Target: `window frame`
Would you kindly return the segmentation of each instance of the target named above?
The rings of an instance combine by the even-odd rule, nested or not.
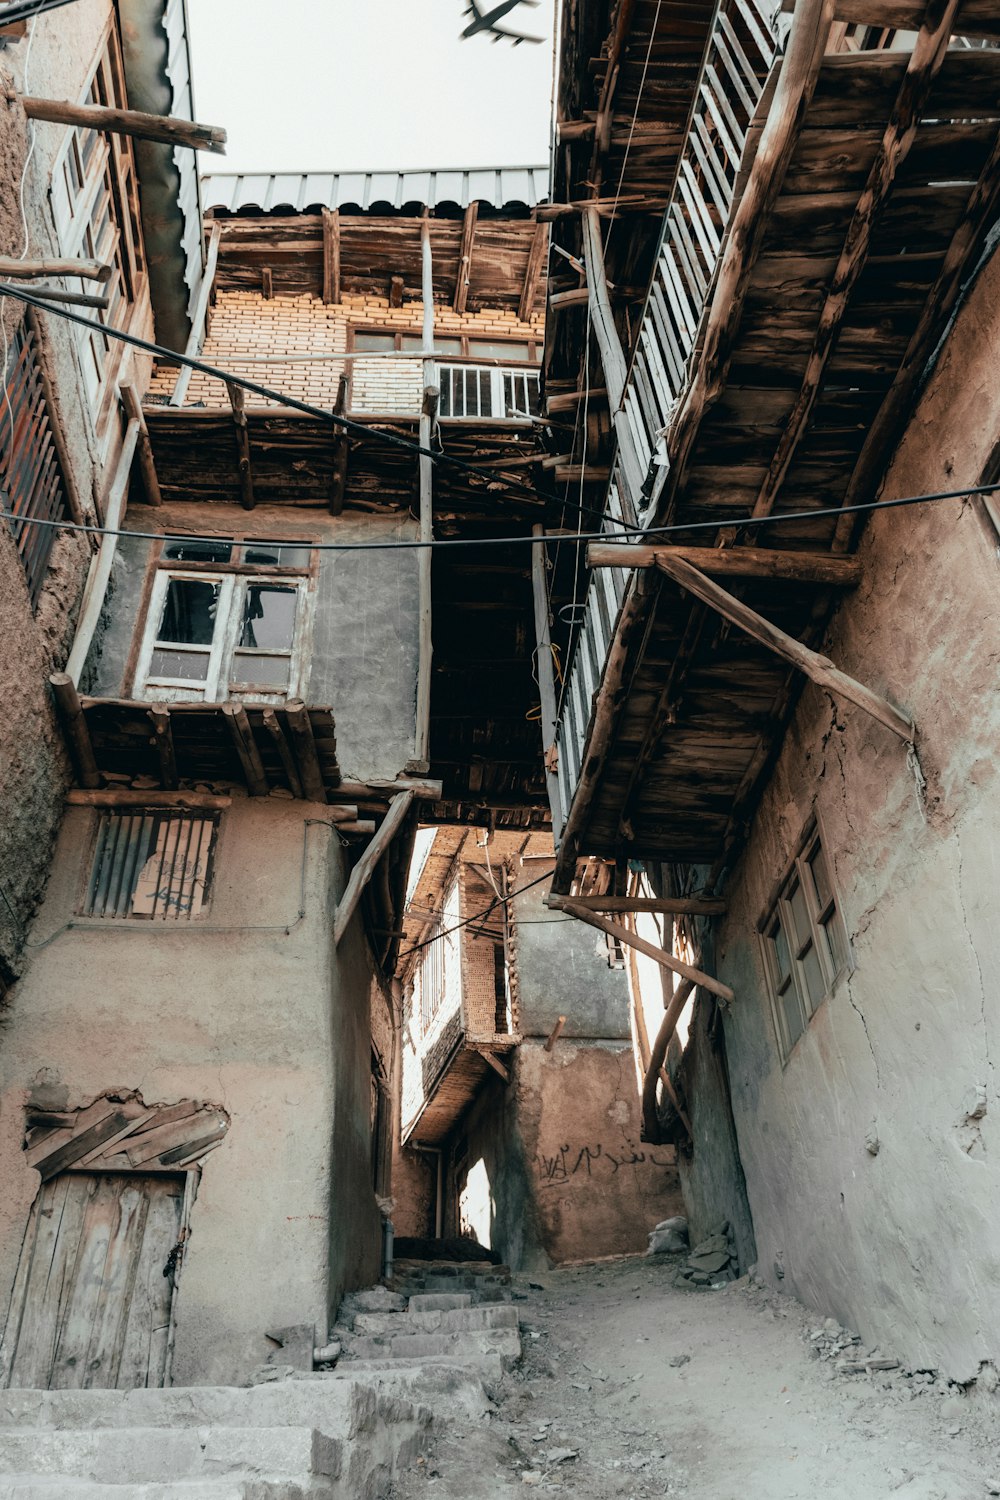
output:
[[[234,701],[279,706],[302,694],[310,665],[310,651],[319,555],[314,541],[296,538],[218,537],[207,533],[196,540],[231,542],[230,561],[175,560],[164,555],[174,538],[158,542],[150,583],[136,627],[137,644],[132,692],[136,701],[200,702],[212,704]],[[158,633],[172,581],[199,581],[214,584],[217,590],[217,612],[211,641],[204,645],[182,642],[159,643]],[[237,644],[247,592],[255,583],[295,589],[296,599],[290,648],[247,647]],[[238,682],[232,674],[236,657],[256,651],[263,655],[289,657],[289,674],[287,687]],[[173,650],[208,656],[204,679],[171,677],[164,673],[151,679],[152,656],[161,643]],[[242,561],[246,550],[266,545],[307,548],[309,561],[292,567]]]
[[[766,980],[775,1036],[783,1068],[787,1063],[819,1008],[832,994],[843,977],[854,971],[854,959],[825,840],[818,818],[814,815],[800,838],[796,852],[769,896],[765,911],[757,925],[757,936]],[[812,951],[822,980],[821,994],[811,989],[805,960]],[[790,994],[797,1006],[800,1027],[792,1037],[785,1010],[786,996]],[[828,889],[824,899],[813,868],[817,855],[822,857]],[[807,931],[799,932],[799,917],[792,899],[801,889]],[[782,969],[775,935],[776,928],[784,940],[788,961],[787,973]]]
[[[514,422],[528,426],[533,414],[507,416],[504,383],[505,374],[534,376],[538,384],[537,394],[540,401],[542,339],[531,330],[527,335],[468,331],[436,330],[439,338],[461,342],[461,353],[436,353],[432,356],[437,366],[455,366],[488,371],[490,378],[490,404],[493,409],[488,413],[477,412],[460,415],[444,412],[444,392],[442,398],[441,420],[469,422]],[[423,332],[418,328],[395,327],[370,323],[351,323],[348,328],[348,353],[364,356],[367,351],[357,351],[357,335],[371,334],[393,339],[394,351],[419,358],[420,350],[405,351],[402,342],[407,339],[421,341]],[[512,358],[507,363],[495,356],[476,355],[470,352],[470,345],[477,342],[524,347],[529,351],[526,359]],[[349,364],[348,409],[354,410],[354,380],[356,359],[350,359]],[[388,351],[369,351],[374,359],[383,358]],[[364,407],[365,415],[380,414],[373,408]]]
[[[87,857],[83,868],[76,908],[77,916],[88,922],[104,924],[110,922],[176,922],[195,923],[208,916],[212,904],[223,822],[222,813],[214,810],[173,808],[151,804],[132,808],[120,808],[108,805],[95,808]],[[136,824],[150,818],[166,831],[173,825],[182,828],[185,823],[204,825],[207,835],[200,898],[197,910],[170,910],[167,904],[162,911],[136,912],[131,909],[137,895],[142,870],[155,854],[159,839],[159,829],[153,829],[152,851],[142,866],[136,862],[129,877],[128,911],[93,910],[100,888],[101,876],[96,868],[97,860],[106,856],[108,846],[105,836],[109,824],[116,819],[123,825],[127,820],[134,828],[127,831],[130,838]],[[175,848],[169,886],[173,888],[177,851]],[[111,874],[103,904],[105,909],[111,893]],[[182,872],[178,889],[183,896],[186,878]],[[205,834],[201,832],[198,836],[198,859]],[[190,883],[192,894],[198,877],[192,877]],[[190,853],[191,837],[189,832],[186,855]],[[161,858],[160,879],[166,850]],[[153,898],[154,907],[159,898],[157,893]],[[120,890],[115,905],[122,900]]]

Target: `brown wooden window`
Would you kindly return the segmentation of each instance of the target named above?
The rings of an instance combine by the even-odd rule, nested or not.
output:
[[[189,920],[205,911],[211,882],[219,814],[196,816],[184,812],[151,809],[123,812],[107,810],[99,814],[93,859],[81,915],[103,918],[134,918],[150,920]]]
[[[33,335],[24,324],[11,339],[3,401],[0,405],[0,494],[26,575],[33,609],[38,603],[56,533],[54,527],[32,524],[32,520],[47,521],[62,519],[66,510],[62,475],[54,448],[49,415],[45,401]]]
[[[829,865],[818,829],[812,827],[786,878],[777,898],[761,926],[761,938],[776,1033],[782,1058],[785,1062],[815,1012],[850,963],[850,953],[846,930],[837,904]]]

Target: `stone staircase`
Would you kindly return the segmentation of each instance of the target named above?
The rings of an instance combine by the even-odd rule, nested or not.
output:
[[[380,1288],[347,1301],[393,1298],[394,1311],[348,1312],[354,1323],[368,1319],[357,1332],[345,1330],[354,1348],[338,1368],[248,1387],[199,1387],[158,1390],[0,1391],[0,1500],[380,1500],[390,1492],[394,1475],[414,1461],[432,1428],[459,1415],[479,1421],[491,1407],[481,1378],[513,1357],[519,1334],[513,1307],[474,1308],[472,1288],[442,1306],[408,1308],[407,1298]],[[456,1320],[478,1313],[507,1314],[500,1323]]]

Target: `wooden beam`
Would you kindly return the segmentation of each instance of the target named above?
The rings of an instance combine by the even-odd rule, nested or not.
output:
[[[657,963],[728,1002],[735,1000],[735,993],[722,982],[668,953],[661,947],[647,941],[620,923],[612,921],[567,897],[554,897],[550,895],[548,905],[564,911],[614,938],[621,943],[635,948]]]
[[[540,727],[546,780],[554,837],[559,838],[563,821],[560,787],[554,759],[558,720],[558,712],[551,639],[544,541],[538,540],[532,545],[532,584],[535,636],[535,672],[540,694]],[[540,524],[533,527],[533,536],[540,539],[544,536],[544,529]]]
[[[583,286],[550,293],[548,299],[548,311],[552,313],[576,306],[586,306],[590,300],[590,292],[588,286]]]
[[[453,302],[453,309],[458,314],[465,314],[471,268],[473,248],[479,209],[478,200],[467,205],[465,211]]]
[[[94,104],[79,104],[39,97],[22,95],[19,100],[28,118],[68,125],[85,130],[110,131],[118,134],[225,155],[227,133],[223,128],[204,125],[175,117]]]
[[[338,831],[347,836],[364,836],[369,837],[375,833],[377,825],[374,819],[360,819],[345,821],[338,824]]]
[[[307,800],[326,804],[327,794],[308,710],[305,704],[294,699],[286,703],[285,714],[286,726],[294,744],[300,779],[304,796]]]
[[[646,476],[646,465],[638,450],[634,433],[623,408],[628,378],[628,363],[612,312],[605,269],[603,243],[600,221],[595,210],[589,210],[582,218],[584,257],[593,301],[590,320],[599,349],[617,442],[621,470],[624,481],[622,499],[625,520],[634,521],[641,508],[641,492]]]
[[[340,219],[339,210],[334,210],[324,207],[322,211],[323,235],[323,280],[322,301],[327,304],[339,304],[341,297],[341,260]]]
[[[65,668],[74,683],[78,684],[102,613],[125,509],[131,465],[138,438],[139,423],[133,418],[128,423],[120,453],[103,508],[103,523],[106,529],[101,538],[97,553],[92,557],[83,596],[72,646]]]
[[[947,52],[960,0],[930,0],[913,48],[888,123],[852,218],[823,304],[801,386],[757,496],[752,513],[754,517],[770,514],[811,415],[852,295],[869,256],[874,230],[888,199],[894,181],[915,140],[923,110]],[[721,541],[730,543],[740,528],[728,527]]]
[[[590,910],[608,913],[636,914],[642,913],[701,916],[710,917],[721,915],[726,911],[725,899],[714,897],[683,897],[641,898],[636,896],[604,894],[595,896],[571,896],[573,902]]]
[[[227,380],[226,387],[234,423],[238,473],[241,502],[244,509],[252,510],[255,504],[252,475],[248,426],[244,405],[244,394],[243,388]]]
[[[687,465],[705,411],[722,393],[751,275],[820,72],[832,20],[835,0],[798,0],[784,57],[743,194],[730,222],[699,349],[679,407],[667,433],[668,478],[661,494],[656,520],[669,511],[685,477]]]
[[[350,444],[345,432],[339,428],[335,428],[333,471],[329,504],[329,513],[334,516],[342,514],[345,502],[350,450]],[[346,412],[348,379],[346,373],[342,373],[338,382],[338,388],[334,411],[335,415],[342,415]]]
[[[49,301],[101,310],[107,310],[110,305],[110,297],[106,294],[92,294],[68,291],[52,286],[35,284],[29,290],[34,297]]]
[[[228,809],[232,803],[232,797],[227,794],[207,793],[195,790],[140,790],[117,788],[108,788],[99,790],[70,789],[66,797],[67,804],[94,807],[121,807],[130,808],[157,807],[211,811]]]
[[[363,892],[374,873],[380,859],[387,850],[394,836],[401,826],[414,799],[413,791],[407,791],[398,794],[392,798],[386,815],[374,836],[355,866],[337,908],[334,929],[334,945],[338,946],[346,931]]]
[[[128,382],[120,385],[119,392],[128,419],[138,422],[137,451],[147,504],[158,506],[163,502],[156,470],[152,446],[138,391],[133,383]]]
[[[655,567],[660,556],[681,558],[704,572],[721,576],[741,576],[818,583],[847,587],[855,586],[861,579],[861,564],[857,558],[824,553],[779,551],[764,548],[744,547],[729,549],[675,546],[590,543],[587,550],[587,563],[590,568],[611,567],[622,569]]]
[[[587,390],[581,389],[549,396],[545,400],[546,414],[552,415],[567,411],[573,411],[580,403],[585,402],[591,405],[608,402],[608,391],[602,387],[597,387]]]
[[[536,222],[525,273],[518,310],[519,321],[524,323],[529,321],[533,313],[542,274],[545,267],[549,232],[547,224]]]
[[[582,481],[589,483],[606,483],[610,477],[610,468],[606,466],[569,464],[556,467],[554,474],[555,480],[560,483],[578,483]]]
[[[424,395],[418,428],[420,449],[424,450],[418,460],[419,496],[419,540],[428,545],[433,539],[433,503],[434,461],[425,454],[430,447],[438,393],[434,370],[434,328],[433,265],[429,216],[425,214],[421,222],[422,318],[422,364]],[[432,547],[425,544],[418,552],[418,669],[416,693],[413,761],[410,769],[425,772],[429,769],[429,752],[433,647],[432,634]]]
[[[87,523],[88,517],[81,501],[73,464],[67,446],[61,422],[52,417],[49,428],[61,471],[63,486],[71,519],[78,525]],[[35,350],[44,400],[48,411],[55,415],[59,407],[49,375],[49,347],[41,319],[36,309],[30,306],[25,307],[25,319],[35,343]]]
[[[197,358],[201,352],[206,334],[208,310],[217,267],[222,230],[221,222],[214,222],[211,229],[202,279],[192,317],[192,326],[184,353],[187,358]],[[193,372],[189,366],[181,366],[169,402],[172,407],[183,407],[188,386]]]
[[[916,31],[921,25],[926,12],[922,0],[836,0],[835,19],[840,22],[905,31]],[[1000,38],[1000,18],[993,0],[964,0],[956,30],[962,37],[977,38]],[[783,9],[791,9],[790,0],[785,0]]]
[[[668,205],[668,198],[664,192],[656,193],[617,194],[612,197],[595,197],[539,205],[535,211],[536,220],[548,222],[569,215],[595,210],[603,217],[613,218],[625,212],[646,213],[659,216],[664,213]]]
[[[271,266],[263,266],[261,269],[261,289],[262,295],[265,300],[273,300],[273,272]]]
[[[604,75],[597,103],[593,149],[588,180],[595,194],[599,192],[603,178],[603,162],[610,146],[613,117],[613,102],[627,39],[632,23],[636,0],[618,0],[614,26],[608,41]],[[650,36],[650,48],[654,41]]]
[[[561,1034],[567,1018],[565,1015],[560,1015],[552,1029],[544,1045],[544,1051],[551,1053]]]
[[[303,795],[303,788],[294,759],[276,712],[273,707],[268,707],[263,710],[263,724],[273,742],[293,796],[300,799]]]
[[[61,721],[69,743],[77,775],[84,788],[100,788],[102,778],[96,763],[85,714],[81,705],[74,679],[68,672],[56,672],[49,677]]]
[[[262,761],[244,705],[237,702],[227,702],[222,705],[222,712],[229,729],[233,745],[236,751],[251,796],[266,796],[269,789]]]
[[[691,980],[682,980],[673,993],[651,1050],[650,1060],[645,1074],[642,1094],[643,1140],[658,1143],[659,1127],[656,1092],[661,1070],[665,1065],[668,1048],[684,1009],[695,987]]]
[[[175,791],[178,785],[177,765],[169,709],[163,704],[152,706],[147,713],[152,726],[160,770],[160,778],[163,789],[167,791]]]
[[[443,784],[441,780],[420,778],[401,777],[393,780],[375,779],[367,782],[343,781],[330,795],[330,800],[335,801],[344,798],[361,801],[384,799],[387,795],[393,796],[403,791],[412,791],[416,801],[440,801],[443,796]]]
[[[494,1053],[489,1048],[480,1048],[480,1054],[497,1075],[498,1075],[505,1084],[510,1084],[510,1073],[508,1069]]]
[[[394,309],[398,309],[403,306],[404,279],[401,275],[390,276],[389,287],[389,295],[388,299],[390,308]]]
[[[14,281],[43,276],[61,277],[65,276],[103,283],[109,282],[113,268],[110,263],[93,260],[66,258],[36,258],[23,260],[0,256],[0,279]]]
[[[697,569],[679,558],[660,556],[657,566],[683,588],[800,670],[825,690],[860,707],[907,743],[913,743],[916,733],[913,721],[883,698],[838,669],[829,659],[812,650],[764,618]]]

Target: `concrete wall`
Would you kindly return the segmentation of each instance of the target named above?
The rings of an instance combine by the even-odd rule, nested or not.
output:
[[[347,779],[397,776],[412,756],[418,647],[417,552],[379,550],[321,554],[314,604],[312,661],[304,695],[309,703],[333,708],[341,770]],[[196,524],[184,506],[129,507],[128,524],[139,531],[213,531],[221,536],[252,534],[269,540],[302,538],[317,542],[392,541],[416,535],[413,522],[395,517],[345,515],[339,518],[282,507],[257,506],[250,521],[240,506],[213,506],[210,519],[200,506]],[[118,550],[105,630],[88,662],[86,681],[98,696],[132,697],[130,654],[145,621],[144,583],[156,543],[123,538]]]
[[[543,883],[521,893],[512,904],[516,934],[520,1028],[525,1037],[547,1037],[562,1013],[567,1017],[562,1033],[565,1038],[600,1038],[626,1042],[631,1036],[625,971],[609,967],[607,943],[602,933],[544,905],[549,884]],[[515,873],[520,888],[546,867],[529,865]]]
[[[66,815],[47,896],[32,934],[33,962],[15,993],[0,1052],[0,1308],[5,1316],[22,1236],[39,1177],[23,1160],[24,1105],[31,1089],[43,1083],[64,1091],[67,1108],[114,1089],[139,1089],[147,1103],[194,1098],[220,1104],[232,1118],[225,1140],[205,1161],[179,1284],[174,1383],[240,1382],[274,1350],[264,1337],[266,1329],[315,1322],[321,1338],[344,1285],[370,1282],[377,1273],[380,1234],[369,1174],[370,971],[357,923],[336,952],[331,945],[332,916],[345,876],[341,846],[328,827],[306,822],[322,810],[289,800],[236,798],[222,817],[211,905],[204,918],[176,925],[74,918],[92,853],[92,813],[72,808]]]
[[[873,516],[860,549],[865,580],[842,605],[823,648],[843,668],[913,713],[927,794],[921,799],[901,743],[859,711],[807,686],[728,892],[729,910],[718,939],[719,973],[738,994],[725,1022],[734,1109],[763,1272],[797,1294],[918,1367],[936,1367],[960,1381],[975,1377],[983,1361],[1000,1361],[1000,1101],[997,1090],[1000,972],[996,901],[1000,836],[998,545],[976,501],[950,501]],[[995,370],[1000,327],[1000,262],[994,257],[968,298],[889,473],[884,496],[916,494],[977,483],[1000,432],[1000,387]],[[778,1054],[755,934],[774,882],[782,877],[807,818],[817,811],[851,943],[854,966],[819,1009],[783,1068]]]

